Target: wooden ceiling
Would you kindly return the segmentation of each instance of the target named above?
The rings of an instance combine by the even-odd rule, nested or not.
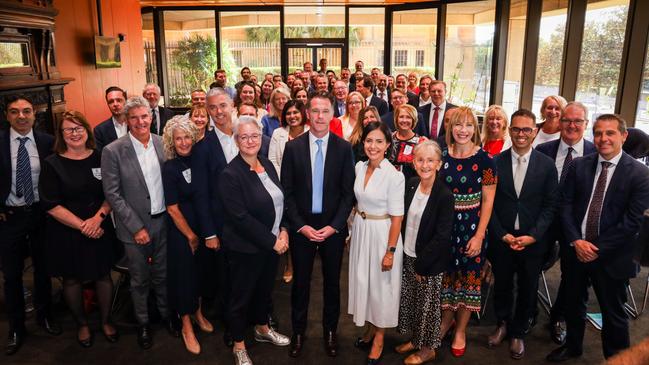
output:
[[[177,6],[254,6],[277,5],[298,6],[324,6],[347,5],[391,5],[409,3],[431,2],[429,0],[140,0],[141,7],[156,6],[154,7]]]

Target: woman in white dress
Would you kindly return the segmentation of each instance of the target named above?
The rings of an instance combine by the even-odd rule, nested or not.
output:
[[[403,249],[400,231],[404,212],[404,198],[405,185],[404,176],[385,158],[385,154],[391,144],[391,133],[383,123],[373,122],[365,126],[362,138],[368,161],[357,163],[354,190],[357,201],[357,212],[354,218],[350,247],[349,274],[349,295],[348,310],[357,326],[363,326],[368,323],[367,330],[363,338],[356,340],[356,347],[369,347],[370,338],[374,337],[367,361],[370,365],[379,363],[382,355],[385,329],[396,327],[398,323]]]

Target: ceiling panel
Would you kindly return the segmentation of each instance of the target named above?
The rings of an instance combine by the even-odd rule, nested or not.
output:
[[[140,0],[141,7],[152,6],[160,7],[169,6],[242,6],[240,5],[251,6],[278,5],[303,5],[307,6],[326,5],[390,5],[408,3],[415,3],[424,2],[428,0]]]

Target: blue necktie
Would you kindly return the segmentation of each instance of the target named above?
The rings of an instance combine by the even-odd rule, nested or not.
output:
[[[16,173],[16,194],[23,197],[26,205],[31,205],[34,201],[33,185],[31,173],[31,167],[29,155],[25,146],[25,143],[30,139],[27,137],[17,137],[20,143],[17,154]]]
[[[316,153],[314,167],[312,178],[312,184],[313,188],[312,197],[312,213],[317,214],[322,213],[323,184],[324,173],[324,159],[322,151],[322,147],[323,139],[316,139],[317,149]]]

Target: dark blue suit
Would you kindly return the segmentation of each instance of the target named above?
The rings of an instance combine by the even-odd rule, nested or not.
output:
[[[644,212],[649,206],[649,169],[623,152],[620,160],[613,173],[604,197],[599,223],[599,235],[590,242],[598,248],[597,257],[594,261],[586,263],[578,261],[574,247],[566,246],[567,261],[569,265],[566,275],[568,288],[567,335],[567,346],[573,354],[580,354],[582,350],[588,292],[588,283],[590,282],[598,299],[603,318],[602,341],[604,356],[607,358],[629,347],[628,319],[623,306],[626,299],[626,282],[636,275],[637,268],[633,261],[634,239],[640,227]],[[561,185],[562,195],[559,212],[566,244],[582,238],[581,226],[588,210],[590,199],[595,186],[595,177],[599,154],[592,154],[575,160],[571,165]]]
[[[97,150],[101,152],[102,149],[109,144],[117,139],[117,135],[115,130],[113,121],[111,117],[97,125],[94,129],[93,133]]]
[[[419,108],[419,111],[422,115],[422,119],[418,123],[416,133],[422,136],[430,137],[430,126],[428,125],[431,117],[431,112],[433,104],[431,103]],[[443,120],[438,120],[438,124],[440,124],[439,131],[436,141],[442,148],[446,146],[445,137],[446,132],[444,122]],[[453,104],[447,102],[444,115],[450,109],[458,107]]]

